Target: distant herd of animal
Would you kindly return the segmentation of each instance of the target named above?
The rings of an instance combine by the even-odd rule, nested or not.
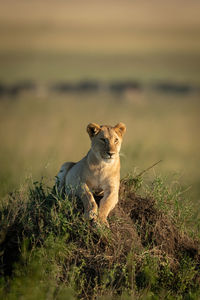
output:
[[[186,94],[194,92],[200,93],[200,86],[192,85],[188,83],[173,82],[167,81],[162,81],[155,83],[149,84],[145,84],[135,80],[125,80],[109,82],[104,82],[89,80],[77,81],[79,82],[62,81],[50,84],[45,85],[39,84],[33,81],[25,80],[26,81],[17,82],[12,84],[8,84],[0,83],[0,98],[13,98],[17,97],[23,93],[53,93],[61,94],[70,93],[82,93],[99,92],[104,91],[121,95],[127,91],[140,92],[146,89],[151,89],[151,90],[163,93]]]

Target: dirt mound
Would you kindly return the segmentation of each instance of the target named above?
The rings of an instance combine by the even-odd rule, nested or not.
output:
[[[200,261],[199,250],[199,245],[198,241],[191,238],[185,233],[179,231],[177,227],[173,224],[172,220],[156,207],[155,199],[151,198],[143,198],[137,195],[132,191],[130,186],[126,184],[126,181],[122,181],[120,189],[120,198],[118,206],[117,211],[122,211],[122,218],[125,214],[127,220],[129,220],[129,224],[131,224],[135,231],[132,237],[134,241],[137,233],[138,237],[137,241],[140,241],[140,244],[145,247],[148,245],[149,249],[157,248],[159,250],[164,254],[171,256],[174,261],[186,255],[192,258]],[[115,214],[119,212],[114,211]]]
[[[187,233],[180,231],[169,217],[165,215],[163,211],[159,210],[154,199],[146,197],[141,197],[133,192],[133,187],[125,181],[122,181],[120,186],[119,201],[117,205],[109,215],[110,233],[111,242],[102,237],[104,244],[103,252],[100,252],[110,258],[110,262],[114,263],[115,262],[123,263],[127,260],[127,256],[131,250],[134,254],[134,258],[139,259],[141,253],[148,249],[148,253],[153,257],[157,257],[161,261],[169,262],[171,269],[176,269],[179,267],[179,263],[184,257],[188,257],[195,262],[196,268],[197,269],[200,263],[199,243],[200,242],[189,237]]]

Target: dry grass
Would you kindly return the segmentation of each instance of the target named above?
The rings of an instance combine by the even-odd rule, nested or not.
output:
[[[199,57],[200,45],[200,24],[198,12],[200,8],[198,1],[185,1],[183,6],[178,0],[163,2],[157,0],[149,1],[99,1],[26,1],[0,1],[0,31],[1,35],[0,56],[1,69],[0,76],[1,81],[12,81],[29,78],[38,81],[49,81],[57,79],[65,79],[74,80],[82,78],[100,78],[105,80],[112,78],[137,78],[147,81],[157,79],[167,79],[199,83],[200,73]]]
[[[1,45],[1,49],[13,49],[54,50],[69,51],[94,52],[129,53],[141,51],[141,49],[146,52],[151,50],[174,51],[172,44],[176,51],[184,48],[184,51],[192,50],[197,52],[200,46],[199,39],[196,38],[200,31],[200,24],[198,12],[200,6],[197,1],[184,2],[184,5],[180,5],[179,1],[169,1],[165,3],[158,1],[154,1],[150,3],[147,1],[109,1],[93,2],[95,1],[57,1],[56,4],[52,1],[13,1],[12,4],[9,2],[1,3],[1,11],[0,15],[1,19],[3,38]]]

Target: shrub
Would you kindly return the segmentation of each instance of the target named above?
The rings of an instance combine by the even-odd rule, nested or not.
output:
[[[0,251],[1,259],[0,272],[1,276],[0,287],[1,298],[10,299],[103,299],[117,298],[122,299],[198,299],[200,277],[199,268],[200,259],[199,252],[199,242],[188,235],[179,225],[178,218],[181,214],[168,215],[167,206],[159,205],[158,198],[162,200],[161,193],[161,183],[155,188],[156,183],[152,183],[153,191],[144,198],[136,194],[137,187],[142,185],[142,180],[135,180],[129,176],[121,181],[120,192],[120,201],[109,216],[110,229],[97,226],[84,220],[82,203],[77,199],[69,199],[46,187],[42,181],[34,183],[26,192],[20,191],[9,195],[2,203],[0,211],[1,224],[0,235]],[[163,188],[162,195],[175,201],[180,194],[176,193],[176,197]],[[171,200],[169,206],[174,205]]]

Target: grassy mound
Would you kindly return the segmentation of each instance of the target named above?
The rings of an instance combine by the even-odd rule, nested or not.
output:
[[[199,288],[200,278],[199,263],[200,265],[199,241],[187,234],[183,225],[186,219],[186,209],[181,213],[178,203],[179,193],[171,193],[161,186],[161,182],[157,179],[153,182],[151,191],[144,197],[139,196],[136,191],[141,182],[130,177],[122,180],[120,188],[120,201],[109,217],[110,229],[99,227],[83,219],[82,215],[83,210],[82,203],[75,199],[70,200],[64,199],[54,191],[50,191],[42,182],[36,183],[26,192],[22,191],[12,194],[3,202],[0,211],[1,224],[0,233],[0,256],[1,260],[0,269],[0,298],[11,299],[116,299],[198,299],[200,292]]]

